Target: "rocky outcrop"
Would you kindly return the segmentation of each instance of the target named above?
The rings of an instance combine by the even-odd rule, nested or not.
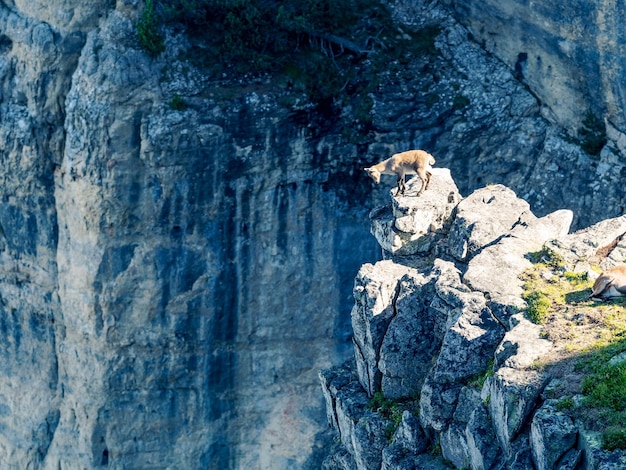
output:
[[[584,231],[568,234],[573,215],[568,211],[558,211],[538,219],[509,188],[497,185],[479,189],[450,208],[445,203],[435,209],[431,200],[447,201],[448,194],[456,194],[453,182],[440,170],[441,181],[430,189],[429,197],[414,197],[410,203],[390,200],[386,207],[372,211],[372,228],[388,259],[363,266],[355,279],[352,323],[354,334],[354,362],[319,372],[332,426],[343,443],[351,443],[326,459],[326,468],[339,469],[393,468],[526,469],[574,469],[585,460],[586,468],[618,468],[609,462],[619,462],[623,454],[603,452],[597,440],[592,444],[581,436],[589,435],[581,424],[563,412],[551,396],[558,381],[549,368],[536,367],[539,362],[549,360],[557,345],[545,336],[540,326],[526,319],[520,275],[532,265],[529,255],[549,247],[569,261],[569,266],[581,269],[583,259],[596,261],[605,243],[604,257],[624,263],[626,257],[619,248],[624,232],[623,218],[604,221]],[[412,213],[424,212],[424,220],[440,220],[425,233],[423,220],[405,224],[393,252],[388,252],[387,236],[381,236],[381,225],[393,232],[399,227],[389,215],[399,203],[412,207]],[[403,250],[403,245],[420,247],[421,239],[430,240],[429,250]],[[358,430],[364,427],[373,431],[365,435]],[[428,459],[428,464],[415,463],[420,459]],[[349,427],[343,417],[350,414]],[[398,218],[404,218],[404,212],[396,212]]]
[[[479,334],[494,341],[503,335],[517,305],[506,284],[486,297],[491,286],[476,264],[468,274],[458,267],[491,249],[499,234],[452,214],[461,196],[488,183],[502,183],[516,190],[541,216],[562,207],[576,208],[576,228],[616,214],[624,204],[621,162],[609,148],[595,162],[541,117],[541,105],[501,62],[486,54],[446,12],[433,2],[391,2],[403,29],[429,27],[430,51],[394,61],[384,59],[379,84],[371,89],[368,134],[350,138],[351,107],[346,105],[331,115],[315,112],[313,103],[279,77],[251,75],[213,76],[201,65],[211,61],[203,47],[194,48],[180,27],[165,28],[166,51],[152,58],[139,47],[135,23],[145,3],[132,0],[98,2],[9,0],[0,4],[0,135],[2,161],[0,195],[0,468],[149,468],[316,468],[331,439],[322,426],[325,414],[316,371],[351,357],[351,317],[360,318],[363,335],[353,340],[362,347],[356,383],[399,397],[418,387],[427,387],[422,406],[431,416],[424,436],[446,426],[457,396],[481,400],[447,369],[461,362],[453,348]],[[363,305],[352,315],[348,290],[362,262],[376,260],[380,249],[371,235],[366,213],[387,197],[387,181],[375,188],[360,169],[395,152],[414,147],[425,147],[437,157],[436,190],[423,195],[439,213],[428,214],[409,196],[373,216],[393,281],[380,276],[381,263],[361,272]],[[415,419],[404,415],[394,446],[387,447],[373,413],[361,426],[349,425],[361,416],[360,400],[350,412],[337,407],[344,429],[353,429],[382,451],[381,466],[398,466],[405,449],[422,449],[425,440],[413,438]],[[456,407],[457,422],[441,431],[452,442],[465,442],[465,426],[488,430],[485,412]],[[474,374],[496,346],[472,343],[463,376]],[[398,360],[413,354],[438,364],[431,375]],[[425,339],[418,346],[405,331],[418,314],[430,322],[412,333]],[[477,460],[487,439],[471,439],[456,459],[470,453]],[[437,457],[420,455],[405,461],[436,467]],[[423,259],[439,252],[435,272]],[[409,265],[398,267],[394,257],[411,256]],[[347,451],[335,455],[339,463],[354,458]],[[445,259],[446,245],[458,244]]]

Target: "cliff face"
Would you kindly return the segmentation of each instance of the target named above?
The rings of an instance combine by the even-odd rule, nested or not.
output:
[[[337,165],[335,153],[355,155],[333,136],[312,141],[273,98],[235,87],[229,109],[199,93],[225,92],[223,86],[207,91],[174,66],[163,81],[165,61],[152,61],[137,45],[135,34],[136,5],[132,2],[86,12],[70,4],[64,6],[73,16],[30,3],[1,11],[4,51],[2,66],[3,192],[2,203],[2,320],[3,344],[1,437],[3,466],[46,468],[138,467],[233,468],[241,466],[303,466],[315,454],[323,409],[315,377],[319,366],[344,359],[346,354],[346,321],[336,314],[348,308],[337,286],[348,283],[357,268],[355,260],[375,251],[356,215],[367,210],[350,207],[327,176]],[[188,110],[172,111],[167,103],[175,92],[188,97]],[[284,440],[284,429],[290,429],[294,440]],[[185,44],[172,43],[173,54]]]
[[[383,210],[372,211],[372,230],[384,251],[386,260],[363,265],[355,279],[352,319],[354,338],[354,361],[320,372],[330,426],[337,430],[339,443],[323,464],[326,469],[365,469],[444,468],[483,469],[622,468],[626,463],[626,452],[603,450],[598,436],[606,427],[589,416],[597,416],[581,393],[580,363],[575,359],[592,343],[596,349],[604,326],[598,304],[583,308],[591,289],[569,286],[564,305],[541,326],[528,320],[531,302],[522,276],[544,257],[551,257],[538,275],[554,286],[560,276],[598,276],[589,267],[595,263],[607,267],[626,262],[626,217],[607,220],[573,234],[568,234],[573,214],[565,209],[537,219],[527,204],[505,186],[495,185],[478,190],[459,202],[457,190],[446,169],[435,169],[430,187],[420,198],[415,195],[421,183],[412,180],[406,196],[393,197]],[[608,364],[623,364],[623,355],[614,354]],[[618,318],[624,317],[623,306],[616,308]],[[569,315],[576,320],[566,326],[562,326]]]
[[[451,7],[459,20],[468,27],[478,42],[514,69],[522,80],[528,84],[546,106],[546,113],[551,114],[560,124],[573,130],[578,129],[586,111],[590,110],[605,119],[615,134],[613,139],[621,141],[626,130],[626,106],[622,85],[626,71],[621,57],[626,40],[624,29],[624,10],[618,2],[520,1],[465,1],[443,0],[443,4]],[[625,149],[620,141],[620,151]]]
[[[440,165],[450,167],[462,194],[487,183],[506,183],[525,196],[541,214],[563,207],[577,208],[575,224],[581,226],[619,212],[625,196],[617,185],[623,168],[610,148],[594,163],[575,145],[567,142],[542,118],[536,99],[516,81],[510,71],[467,40],[467,32],[436,6],[411,5],[413,27],[438,26],[434,53],[391,65],[372,94],[372,131],[366,142],[349,140],[340,119],[315,116],[305,98],[268,76],[212,80],[186,56],[192,47],[176,29],[167,30],[166,52],[152,59],[139,47],[134,26],[143,3],[121,0],[88,5],[80,2],[4,2],[0,9],[0,131],[3,163],[0,205],[0,326],[3,362],[0,371],[0,462],[7,468],[175,467],[196,468],[304,468],[317,465],[331,437],[323,428],[324,410],[316,371],[350,357],[350,286],[361,263],[375,259],[380,250],[369,233],[366,214],[387,197],[387,181],[375,189],[360,169],[397,151],[420,147],[430,149]],[[175,110],[170,104],[175,96],[183,97],[187,109]]]

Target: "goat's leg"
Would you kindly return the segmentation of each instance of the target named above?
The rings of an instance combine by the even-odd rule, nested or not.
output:
[[[421,185],[420,189],[417,194],[417,196],[419,196],[427,189],[430,179],[430,173],[424,169],[422,168],[418,168],[417,170],[417,174],[419,178],[421,181]]]
[[[398,182],[397,180],[398,186],[398,194],[404,194],[406,188],[405,179],[405,175],[402,171],[402,173],[398,174]]]

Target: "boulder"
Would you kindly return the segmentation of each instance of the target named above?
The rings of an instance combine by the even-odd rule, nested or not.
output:
[[[363,265],[356,276],[354,290],[355,303],[351,315],[356,363],[359,379],[363,387],[370,397],[381,388],[381,374],[378,367],[380,349],[389,325],[392,319],[397,313],[395,303],[398,297],[400,280],[406,276],[415,278],[420,276],[415,269],[388,261],[381,261],[374,265],[368,264]]]
[[[457,405],[460,391],[463,386],[449,383],[444,384],[434,381],[430,375],[426,380],[422,388],[420,398],[420,410],[419,415],[422,426],[429,431],[440,432],[447,428],[451,420]]]
[[[496,441],[496,436],[490,416],[485,406],[477,406],[473,412],[467,425],[466,432],[468,447],[468,455],[470,462],[470,468],[477,470],[488,470],[494,468],[499,458],[501,451],[499,447],[492,444]]]
[[[511,330],[506,333],[495,353],[494,368],[505,367],[519,369],[523,369],[531,367],[536,361],[550,352],[554,346],[552,342],[546,339],[541,337],[541,326],[533,323],[526,319],[524,315],[520,313],[513,317],[516,324]]]
[[[576,444],[577,436],[577,429],[571,418],[558,411],[553,400],[547,400],[537,411],[532,419],[530,435],[530,443],[532,451],[533,460],[537,470],[551,470],[556,467],[557,462]]]
[[[430,307],[434,295],[434,283],[431,275],[427,277],[404,275],[399,282],[399,290],[395,304],[396,314],[390,322],[380,348],[378,367],[382,376],[381,389],[386,397],[392,399],[418,394],[431,365],[433,359],[438,353],[443,336],[443,331],[447,318],[447,313]]]
[[[387,431],[390,425],[390,421],[383,419],[378,413],[368,412],[358,421],[355,427],[353,437],[352,435],[355,462],[358,470],[379,470],[382,464],[383,450],[387,447],[388,443]]]
[[[411,469],[416,468],[414,465],[414,457],[424,452],[428,446],[428,440],[423,431],[417,418],[411,413],[405,410],[402,415],[402,419],[393,437],[392,443],[384,449],[383,454],[381,470],[387,469],[388,470]],[[413,456],[408,458],[406,456]]]
[[[517,197],[512,190],[502,185],[493,185],[477,190],[458,204],[455,217],[451,227],[448,239],[448,246],[451,255],[459,261],[466,261],[470,259],[485,247],[496,242],[499,238],[511,231],[516,224],[520,223],[523,214],[530,212],[530,205],[525,201]]]
[[[452,463],[457,468],[469,468],[470,462],[470,451],[468,441],[468,435],[466,431],[466,424],[457,423],[455,420],[444,430],[440,434],[440,444],[443,458],[447,461]]]
[[[373,210],[370,214],[371,224],[371,232],[379,243],[384,251],[395,256],[413,255],[428,252],[441,236],[441,232],[448,228],[450,216],[461,197],[448,168],[434,168],[428,190],[418,197],[414,196],[422,183],[418,178],[413,178],[407,182],[407,189],[404,195],[392,196],[390,204]]]
[[[508,232],[495,243],[485,248],[469,262],[468,268],[464,276],[464,280],[472,289],[485,293],[494,301],[515,297],[521,297],[523,281],[519,280],[519,275],[531,266],[531,262],[525,257],[529,253],[539,251],[547,241],[561,237],[567,234],[572,221],[573,213],[568,210],[560,210],[538,219],[530,212],[524,213],[522,219]]]
[[[582,272],[590,272],[589,260],[600,261],[600,266],[604,269],[626,262],[626,214],[622,216],[601,221],[589,227],[550,241],[546,246],[561,255],[572,270]]]
[[[494,375],[488,378],[483,389],[483,394],[488,401],[489,412],[499,444],[508,457],[511,452],[511,443],[518,435],[529,418],[536,405],[537,400],[548,380],[548,375],[534,370],[520,370],[503,367],[496,371]]]
[[[585,430],[579,430],[579,442],[578,446],[582,451],[583,456],[582,460],[583,464],[583,468],[587,469],[602,470],[620,470],[626,468],[626,451],[620,450],[611,452],[607,451],[602,448],[602,440],[600,432]]]

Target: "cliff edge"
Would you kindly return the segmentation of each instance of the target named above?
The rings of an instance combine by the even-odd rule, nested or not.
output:
[[[495,468],[527,469],[624,468],[626,452],[607,448],[599,422],[588,419],[598,411],[587,396],[589,389],[582,361],[601,349],[608,356],[621,339],[600,340],[611,330],[603,318],[626,316],[623,304],[605,304],[589,300],[590,286],[598,270],[625,262],[626,216],[607,220],[578,232],[568,234],[573,214],[565,209],[537,218],[528,204],[503,185],[487,186],[462,199],[447,169],[437,168],[429,188],[421,197],[414,197],[419,179],[410,180],[407,196],[392,196],[389,204],[371,211],[371,231],[382,248],[384,260],[362,266],[355,280],[352,316],[354,361],[320,372],[329,423],[337,432],[340,440],[324,465],[324,469]],[[535,297],[540,293],[545,297],[542,314],[537,317]],[[545,285],[562,297],[549,297]]]

